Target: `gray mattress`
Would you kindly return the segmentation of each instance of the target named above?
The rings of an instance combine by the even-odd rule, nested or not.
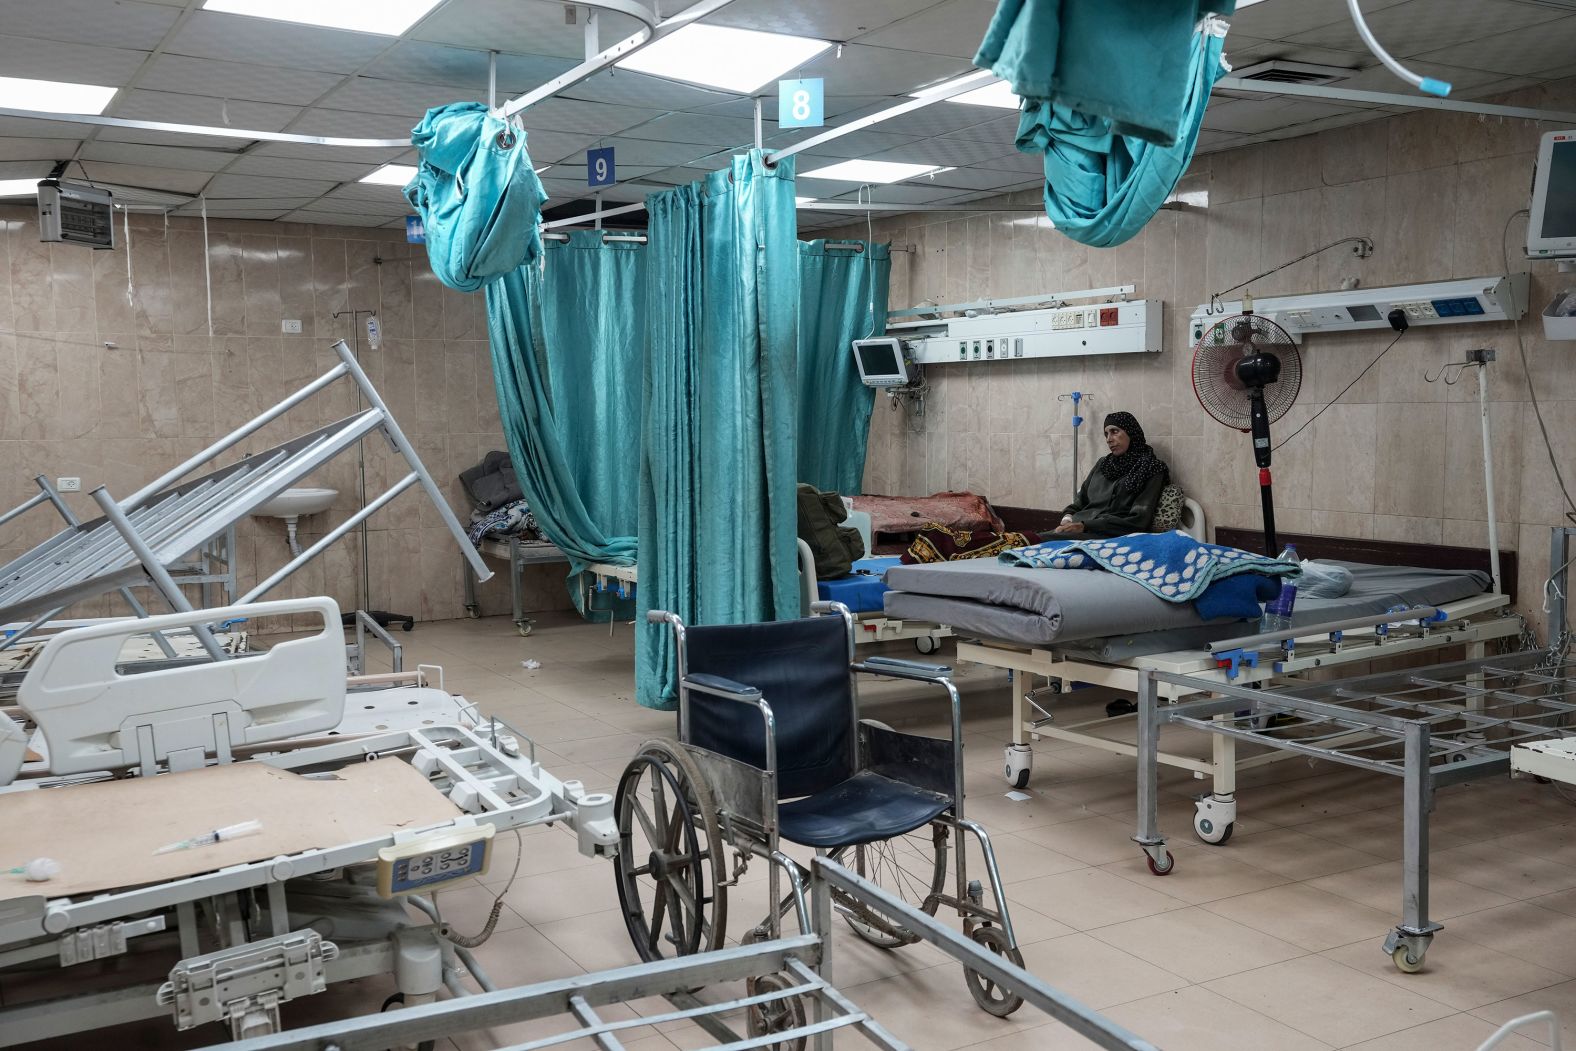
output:
[[[893,567],[886,575],[885,613],[896,618],[934,621],[951,626],[956,633],[1033,646],[1078,644],[1077,654],[1106,662],[1196,646],[1242,633],[1242,621],[1227,619],[1204,621],[1191,604],[1166,602],[1135,582],[1109,573],[1084,570],[1027,569],[981,559],[950,563]],[[1491,583],[1488,574],[1473,570],[1435,570],[1335,562],[1353,572],[1353,589],[1340,599],[1299,599],[1293,625],[1304,625],[1383,612],[1395,605],[1442,604],[1485,592]]]

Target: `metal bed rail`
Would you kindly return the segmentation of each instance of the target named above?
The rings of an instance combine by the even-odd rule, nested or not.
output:
[[[1576,735],[1571,713],[1576,712],[1576,663],[1538,650],[1370,675],[1348,680],[1278,688],[1190,681],[1188,677],[1150,670],[1140,674],[1138,696],[1138,821],[1134,839],[1144,851],[1155,875],[1169,874],[1175,863],[1158,828],[1159,735],[1167,722],[1231,739],[1402,779],[1403,788],[1402,921],[1390,932],[1383,947],[1401,971],[1419,970],[1433,935],[1442,927],[1429,919],[1429,816],[1436,788],[1509,771],[1511,747],[1525,742]],[[1161,683],[1209,692],[1201,699],[1161,705],[1159,696]],[[1225,800],[1231,818],[1235,817],[1235,800]]]
[[[572,1016],[573,1023],[561,1032],[509,1046],[510,1051],[538,1051],[589,1038],[608,1051],[622,1049],[621,1037],[661,1024],[687,1020],[703,1028],[716,1043],[705,1046],[733,1050],[793,1046],[802,1039],[818,1051],[830,1051],[836,1032],[855,1032],[883,1051],[905,1051],[910,1047],[835,987],[829,941],[811,932],[512,989],[461,997],[389,1013],[340,1021],[222,1045],[231,1051],[374,1051],[455,1036],[464,1032],[561,1015]],[[1154,1045],[831,860],[819,856],[810,864],[814,922],[818,931],[831,931],[834,890],[906,929],[992,982],[1017,995],[1106,1051],[1159,1051]],[[783,1025],[764,1033],[738,1034],[726,1016],[740,1010],[796,1002]],[[650,996],[667,997],[674,1010],[632,1018],[606,1018],[597,1010]],[[700,1002],[691,991],[707,986],[770,976],[776,980],[755,985],[748,996],[711,1002]]]

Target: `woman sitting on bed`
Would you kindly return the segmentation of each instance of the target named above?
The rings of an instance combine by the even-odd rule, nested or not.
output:
[[[1073,503],[1066,508],[1056,534],[1113,537],[1150,530],[1161,493],[1170,480],[1168,467],[1146,442],[1143,430],[1134,416],[1126,412],[1112,412],[1104,418],[1104,437],[1110,453],[1099,460],[1082,485]]]

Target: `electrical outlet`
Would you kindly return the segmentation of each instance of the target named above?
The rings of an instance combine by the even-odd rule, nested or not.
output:
[[[302,334],[302,322],[298,319],[287,319],[281,321],[281,330],[282,334]]]
[[[78,477],[58,477],[56,487],[59,492],[79,492],[81,489],[81,479]]]

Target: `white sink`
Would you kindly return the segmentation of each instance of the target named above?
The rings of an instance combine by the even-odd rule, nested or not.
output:
[[[286,489],[259,507],[253,514],[259,516],[289,519],[320,513],[331,507],[338,494],[338,490],[327,488],[300,487]]]

